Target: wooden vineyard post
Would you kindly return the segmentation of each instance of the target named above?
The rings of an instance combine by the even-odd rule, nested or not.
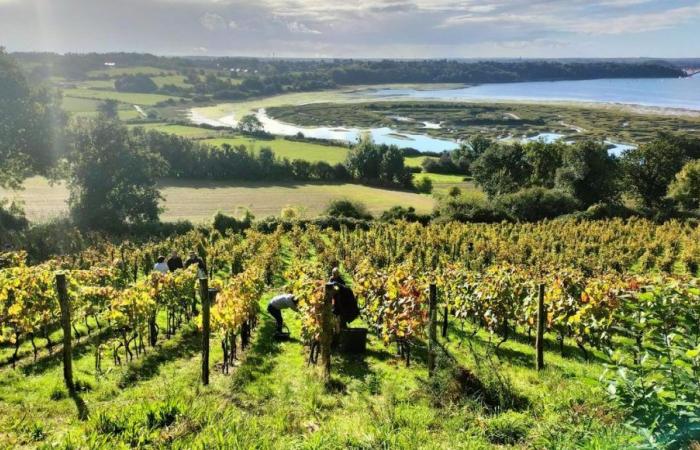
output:
[[[544,284],[539,284],[538,301],[537,326],[536,343],[536,368],[538,371],[544,369],[544,332],[546,316],[544,304],[544,292],[545,288]]]
[[[446,304],[444,308],[444,313],[442,327],[442,338],[447,338],[448,328],[449,307]]]
[[[435,346],[437,339],[437,329],[436,331],[437,323],[437,290],[435,284],[430,284],[429,289],[429,312],[428,335],[428,367],[429,375],[432,375],[434,371],[436,363],[435,358]]]
[[[208,288],[208,278],[199,278],[202,307],[202,359],[201,376],[202,384],[206,386],[209,384],[209,375],[210,333],[210,306],[216,296],[217,290]]]
[[[55,278],[56,282],[56,287],[59,300],[61,315],[61,324],[63,332],[63,366],[64,380],[67,388],[72,392],[74,391],[72,363],[72,336],[70,303],[67,290],[66,277],[65,273],[57,273]]]
[[[323,371],[323,379],[326,384],[330,381],[331,371],[331,349],[333,332],[332,315],[332,302],[334,285],[326,284],[325,289],[325,293],[321,319],[320,351]]]

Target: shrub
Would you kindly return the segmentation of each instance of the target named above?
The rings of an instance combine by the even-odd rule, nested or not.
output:
[[[127,75],[120,78],[115,81],[115,89],[120,92],[151,93],[157,91],[158,88],[155,82],[149,77],[145,75]]]
[[[356,202],[345,199],[333,200],[328,206],[325,211],[328,216],[335,217],[344,217],[357,219],[372,220],[372,215],[367,210],[366,206],[360,202]]]
[[[400,206],[395,206],[390,209],[383,212],[380,218],[381,221],[389,222],[399,220],[404,220],[410,222],[419,222],[425,225],[430,222],[431,218],[429,215],[425,215],[417,214],[412,206],[407,208]]]
[[[700,160],[695,160],[686,164],[671,183],[668,190],[668,196],[680,204],[684,208],[688,210],[700,208]]]
[[[435,209],[434,213],[440,220],[445,221],[454,220],[464,222],[474,222],[493,223],[508,219],[508,217],[500,211],[495,210],[489,202],[483,200],[458,197],[446,197],[440,199]]]
[[[576,211],[578,207],[578,202],[573,196],[565,192],[553,189],[546,189],[537,187],[522,190],[515,193],[497,197],[495,204],[496,209],[502,210],[508,216],[514,220],[536,221],[555,217]]]
[[[428,194],[432,193],[433,185],[432,180],[428,177],[424,176],[417,179],[414,184],[415,188],[419,193],[423,193]]]
[[[238,219],[232,216],[229,216],[219,211],[215,215],[212,223],[212,227],[224,235],[227,230],[231,230],[237,233],[242,231],[251,227],[254,217],[250,211],[247,209],[242,219]]]
[[[23,211],[20,206],[15,203],[8,203],[4,201],[0,201],[0,230],[14,231],[26,229],[28,227],[29,223],[25,216]]]

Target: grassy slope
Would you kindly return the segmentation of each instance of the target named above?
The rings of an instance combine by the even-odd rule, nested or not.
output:
[[[152,94],[132,93],[111,91],[91,89],[76,88],[63,90],[63,94],[68,97],[84,98],[101,100],[112,99],[120,102],[145,106],[151,106],[163,101],[170,99],[178,100],[180,98],[157,94]]]
[[[426,373],[422,350],[415,348],[413,364],[407,369],[394,355],[394,346],[387,348],[372,336],[365,358],[334,356],[333,379],[339,390],[327,391],[319,379],[315,368],[306,365],[304,348],[299,341],[300,323],[296,314],[284,312],[294,338],[287,343],[272,342],[273,322],[264,312],[252,344],[232,375],[226,376],[213,368],[210,387],[201,387],[198,381],[200,365],[198,336],[188,327],[158,349],[143,356],[130,368],[114,367],[108,353],[103,360],[104,376],[96,380],[91,345],[78,345],[74,359],[75,375],[93,387],[75,398],[51,399],[53,393],[65,392],[61,386],[61,367],[56,356],[18,370],[0,367],[0,446],[26,446],[63,441],[95,448],[126,448],[146,438],[153,444],[180,448],[205,447],[278,449],[283,448],[335,449],[346,448],[491,448],[511,436],[517,440],[516,447],[553,448],[624,448],[634,445],[620,425],[619,415],[606,403],[598,379],[603,367],[598,363],[583,363],[571,348],[566,359],[547,350],[545,372],[539,373],[533,370],[534,351],[523,341],[508,341],[501,347],[501,360],[485,356],[484,334],[470,340],[471,346],[458,343],[459,328],[452,328],[447,346],[463,365],[480,373],[495,372],[511,381],[513,394],[524,398],[519,411],[487,410],[475,398],[460,404],[437,405],[425,389]],[[146,429],[145,409],[162,404],[175,404],[179,411],[177,421],[169,427]],[[131,422],[130,430],[111,438],[95,431],[101,415],[108,424],[123,419]],[[218,363],[222,353],[216,339],[212,339],[211,365]],[[79,421],[80,412],[89,414],[90,420]],[[260,301],[263,307],[272,291]]]
[[[188,219],[197,222],[209,221],[218,209],[232,214],[240,207],[247,207],[258,217],[278,215],[285,206],[300,206],[308,217],[318,215],[332,199],[345,198],[364,202],[372,213],[378,213],[396,205],[413,206],[420,212],[431,212],[434,202],[433,197],[406,192],[381,189],[351,184],[310,184],[241,182],[237,183],[194,181],[175,181],[163,181],[161,192],[165,198],[165,212],[160,216],[164,220]],[[25,181],[25,190],[16,193],[0,190],[0,198],[4,197],[17,198],[25,202],[25,209],[30,220],[37,221],[45,220],[67,213],[66,201],[68,197],[66,188],[62,185],[50,186],[44,178],[33,177]]]

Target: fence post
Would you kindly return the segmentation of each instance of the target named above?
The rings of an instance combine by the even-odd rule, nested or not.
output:
[[[216,289],[208,289],[208,278],[199,278],[202,307],[202,359],[201,376],[202,384],[206,386],[209,384],[209,367],[210,333],[210,305],[216,294]]]
[[[72,363],[72,336],[70,303],[67,290],[66,277],[65,273],[57,273],[55,277],[57,292],[59,300],[61,315],[61,324],[63,332],[63,347],[62,351],[63,357],[63,371],[65,384],[72,393],[74,389]]]
[[[325,293],[321,319],[321,323],[322,329],[320,339],[320,349],[323,373],[323,379],[326,384],[330,381],[331,371],[331,349],[333,333],[332,318],[332,302],[334,285],[330,284],[326,284],[325,289]]]
[[[430,284],[429,289],[429,313],[428,336],[428,367],[429,375],[432,375],[434,371],[436,363],[435,358],[435,346],[437,339],[437,310],[436,306],[437,302],[437,290],[435,284]]]
[[[448,329],[448,325],[449,309],[448,305],[445,305],[444,309],[444,313],[442,327],[442,338],[447,338]]]
[[[544,304],[544,297],[545,287],[543,283],[539,284],[538,301],[537,326],[536,343],[536,368],[538,371],[544,369],[544,334],[546,315]]]

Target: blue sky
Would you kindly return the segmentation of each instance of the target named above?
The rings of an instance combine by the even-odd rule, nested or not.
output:
[[[700,0],[657,1],[641,0],[496,0],[105,0],[0,0],[0,45],[11,51],[43,50],[60,52],[113,51],[132,51],[187,55],[229,55],[334,57],[700,57]]]

